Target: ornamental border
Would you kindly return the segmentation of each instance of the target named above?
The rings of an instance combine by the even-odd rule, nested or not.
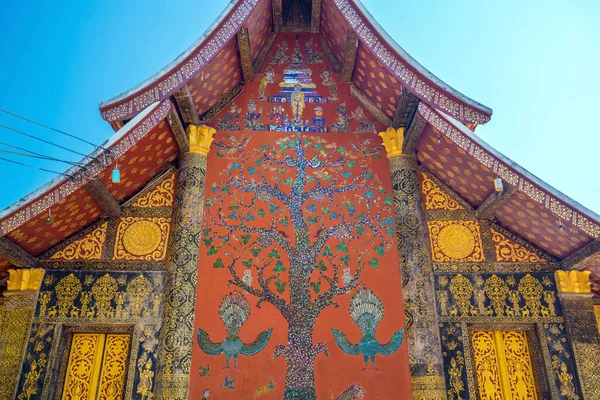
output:
[[[522,193],[542,207],[548,210],[558,218],[569,223],[592,238],[598,240],[600,239],[600,224],[574,207],[561,200],[544,189],[510,165],[489,151],[475,140],[459,130],[443,116],[424,103],[420,103],[418,109],[420,114],[424,119],[467,153],[500,177],[515,187]]]
[[[100,105],[101,117],[108,122],[120,121],[132,117],[154,102],[164,100],[185,84],[215,58],[226,43],[233,38],[254,9],[259,0],[244,0],[238,3],[235,7],[219,25],[217,29],[213,30],[185,59],[164,73],[146,86],[138,89],[133,93],[120,99]]]
[[[377,31],[369,19],[351,0],[332,0],[346,21],[362,42],[375,56],[387,70],[391,72],[401,83],[421,100],[463,122],[478,124],[486,124],[491,118],[491,109],[487,113],[480,108],[469,105],[455,94],[441,88],[439,84],[427,77],[416,67],[412,65],[403,58],[397,52]]]

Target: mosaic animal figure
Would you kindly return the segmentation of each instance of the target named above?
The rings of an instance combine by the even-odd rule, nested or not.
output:
[[[225,387],[231,390],[235,389],[235,386],[233,386],[237,378],[229,379],[229,375],[226,375],[225,378],[224,382],[221,387]]]
[[[250,140],[250,137],[243,137],[238,140],[235,136],[229,136],[227,144],[225,141],[214,142],[214,145],[217,149],[218,154],[227,158],[232,157],[242,150],[245,146],[246,147]]]
[[[205,377],[210,376],[210,365],[208,365],[205,367],[202,366],[202,364],[199,368],[199,376],[201,377]]]
[[[353,344],[348,341],[346,334],[336,329],[332,329],[335,341],[342,351],[351,355],[358,355],[362,353],[366,367],[362,370],[376,369],[374,365],[376,355],[390,355],[397,351],[402,343],[404,328],[394,334],[389,342],[385,344],[380,344],[377,340],[375,336],[376,329],[379,323],[384,316],[384,307],[381,301],[377,295],[369,289],[364,288],[357,291],[351,299],[349,309],[349,313],[354,322],[360,329],[363,335],[361,339],[357,344]],[[369,361],[371,361],[371,368],[369,368]]]
[[[361,399],[363,398],[365,394],[362,388],[359,384],[355,384],[351,386],[336,398],[336,400],[352,400]]]
[[[239,336],[239,332],[243,324],[250,315],[250,306],[245,296],[236,290],[226,296],[223,300],[219,308],[219,314],[227,330],[228,334],[224,341],[220,342],[215,342],[211,341],[207,332],[198,328],[197,341],[202,351],[209,355],[218,355],[224,353],[226,358],[226,366],[223,368],[230,368],[229,361],[233,356],[233,368],[238,370],[237,363],[237,359],[240,353],[247,356],[252,356],[263,350],[269,341],[273,329],[269,329],[259,334],[253,342],[248,344],[243,343]]]
[[[268,385],[262,386],[257,389],[254,394],[252,398],[252,400],[256,400],[264,395],[275,391],[275,380],[271,379]]]

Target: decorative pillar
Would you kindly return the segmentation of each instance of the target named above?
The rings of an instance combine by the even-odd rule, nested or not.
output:
[[[423,216],[416,157],[412,155],[403,154],[404,129],[389,128],[380,134],[389,160],[394,201],[397,240],[402,280],[406,326],[406,334],[408,349],[413,396],[414,400],[425,399],[447,399],[443,368],[441,349],[435,302],[435,296],[427,233]]]
[[[35,308],[37,297],[44,273],[44,269],[10,269],[7,289],[0,301],[0,399],[10,399],[14,398],[19,381],[25,350]]]
[[[572,271],[555,271],[555,277],[559,295],[562,305],[565,322],[577,369],[584,400],[590,399],[600,399],[600,337],[597,327],[589,277],[592,272],[586,271],[570,270]]]
[[[189,151],[182,151],[179,160],[179,167],[170,241],[163,321],[161,336],[162,345],[159,360],[159,376],[158,389],[161,399],[187,399],[189,382],[193,339],[198,265],[202,219],[204,202],[204,191],[207,156],[216,130],[204,125],[199,126],[189,125],[187,131],[189,138]]]

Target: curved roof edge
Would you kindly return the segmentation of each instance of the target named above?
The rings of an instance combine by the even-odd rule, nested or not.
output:
[[[595,240],[600,240],[600,216],[548,184],[496,150],[462,124],[449,116],[421,103],[419,107],[419,114],[428,122],[457,145],[503,179],[514,186],[522,193],[551,212],[558,218],[568,222]]]
[[[37,189],[0,212],[0,237],[4,236],[19,226],[47,210],[82,187],[97,176],[106,167],[92,160],[107,152],[99,147],[88,156],[83,158],[82,163],[85,164],[87,170],[83,174],[81,168],[73,166],[64,173],[76,177],[76,179],[59,176]],[[173,106],[168,100],[163,102],[152,104],[109,138],[101,146],[110,150],[110,158],[113,160],[117,159],[131,148],[166,117]]]
[[[361,40],[384,66],[410,91],[424,102],[459,121],[478,125],[486,123],[490,120],[493,110],[461,93],[444,82],[419,63],[402,48],[385,30],[374,18],[360,0],[333,0],[336,5],[350,26]]]
[[[219,51],[237,32],[260,0],[231,0],[224,10],[210,27],[187,49],[165,67],[155,74],[138,85],[114,97],[99,104],[102,118],[110,122],[127,119],[133,117],[154,102],[163,100],[168,97],[195,75],[217,55]]]

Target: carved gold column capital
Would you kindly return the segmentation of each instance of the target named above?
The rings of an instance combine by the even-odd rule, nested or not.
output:
[[[591,273],[590,271],[581,271],[577,270],[563,271],[560,270],[555,272],[555,278],[559,295],[560,294],[591,294],[591,285],[589,277]]]
[[[28,290],[35,291],[39,290],[45,270],[39,268],[35,269],[8,269],[9,279],[7,283],[7,291],[4,295],[9,295],[15,292]]]
[[[214,128],[203,125],[195,126],[197,125],[188,125],[187,132],[189,136],[190,152],[193,153],[198,153],[202,154],[207,155],[210,150],[210,146],[214,139],[213,137],[216,133],[216,130]]]
[[[392,127],[388,127],[386,131],[378,134],[382,139],[383,145],[387,153],[387,157],[390,158],[400,156],[404,156],[403,152],[404,136],[404,128],[395,129]]]

